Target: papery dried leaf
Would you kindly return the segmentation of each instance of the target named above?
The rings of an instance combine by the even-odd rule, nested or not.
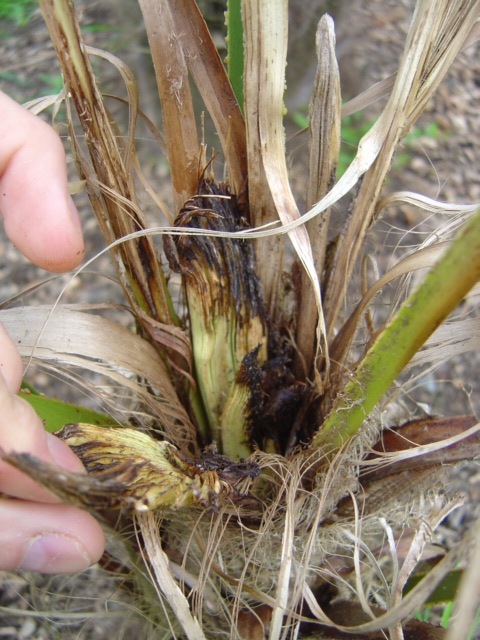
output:
[[[162,549],[162,543],[159,532],[159,525],[153,513],[139,513],[137,518],[144,542],[149,561],[153,568],[159,588],[170,605],[177,619],[182,626],[188,640],[206,640],[197,617],[193,616],[189,602],[173,576],[168,556]]]
[[[353,269],[366,233],[372,221],[378,199],[394,153],[400,140],[408,131],[426,105],[454,58],[461,49],[478,14],[478,2],[474,0],[434,0],[421,0],[417,4],[400,65],[388,103],[378,120],[363,140],[370,136],[372,132],[380,132],[383,138],[382,147],[374,164],[364,177],[345,231],[342,235],[336,254],[334,269],[335,275],[330,280],[328,289],[325,293],[326,323],[329,337],[332,334],[350,275]]]
[[[182,2],[173,1],[169,3],[178,36],[184,52],[187,65],[194,81],[204,101],[207,110],[213,121],[224,152],[230,189],[239,196],[245,188],[247,176],[245,126],[242,114],[225,69],[209,31],[197,5],[193,0]]]
[[[364,295],[356,307],[350,314],[347,320],[338,332],[330,347],[330,352],[332,359],[331,374],[333,375],[338,369],[343,370],[344,361],[356,331],[363,316],[373,298],[383,287],[397,278],[418,269],[431,267],[449,244],[444,242],[418,251],[400,261],[390,269],[373,284]]]
[[[312,96],[309,108],[309,174],[307,188],[306,206],[309,208],[323,197],[330,187],[334,178],[340,147],[340,112],[341,106],[340,83],[338,66],[335,54],[335,37],[333,20],[326,14],[319,22],[316,35],[316,48],[318,63]],[[318,225],[328,225],[328,219],[326,215]]]
[[[443,323],[433,334],[429,340],[425,343],[424,348],[417,353],[406,368],[407,371],[410,367],[430,365],[435,367],[455,356],[471,351],[475,351],[480,349],[480,318],[467,318],[463,320],[456,319],[450,322]]]
[[[185,409],[179,401],[164,363],[152,345],[122,325],[92,313],[79,312],[67,306],[57,305],[54,311],[48,306],[29,307],[27,314],[23,308],[0,310],[0,319],[17,345],[21,355],[28,362],[38,362],[52,369],[73,366],[93,371],[107,377],[109,384],[117,386],[117,396],[115,400],[114,415],[125,420],[125,412],[129,411],[129,406],[122,406],[121,397],[130,394],[135,395],[137,402],[143,401],[174,442],[192,451],[196,450],[196,434]],[[146,380],[155,393],[150,393],[138,382],[137,377]]]
[[[133,128],[138,109],[138,98],[134,78],[122,63],[117,64],[125,77],[130,103],[130,130],[127,136],[126,157],[122,153],[118,140],[122,139],[104,106],[88,56],[72,2],[68,0],[41,0],[40,5],[59,59],[64,79],[80,120],[96,178],[97,191],[91,178],[91,170],[86,164],[72,126],[71,135],[76,154],[77,165],[81,179],[87,178],[87,191],[99,223],[108,243],[146,227],[144,217],[136,204],[133,174],[129,170],[133,148]],[[114,261],[128,299],[133,299],[156,319],[164,323],[172,322],[171,312],[166,285],[156,255],[151,238],[143,236],[114,248],[114,253],[121,256],[122,263]]]
[[[386,78],[370,87],[352,99],[342,105],[341,114],[342,119],[347,117],[364,109],[384,97],[389,95],[394,84],[395,83],[396,73],[393,73]]]
[[[244,25],[244,109],[246,129],[248,174],[248,191],[251,227],[259,227],[279,219],[263,165],[262,156],[262,145],[258,119],[260,109],[268,106],[261,92],[265,71],[261,64],[262,41],[258,34],[263,18],[259,13],[263,5],[268,5],[260,0],[244,2],[242,8],[242,17]],[[262,283],[267,308],[271,317],[276,317],[279,306],[279,291],[281,280],[284,241],[282,237],[276,234],[255,242],[256,264],[257,272]],[[268,49],[267,54],[271,56],[272,49]]]
[[[326,194],[334,182],[340,147],[340,116],[341,102],[339,72],[335,54],[335,38],[333,20],[326,14],[319,22],[316,35],[316,45],[318,64],[309,110],[309,157],[306,205],[308,210]],[[317,305],[308,274],[302,270],[301,297],[296,335],[296,342],[302,361],[301,366],[298,358],[294,363],[296,374],[300,375],[300,368],[305,368],[300,377],[307,378],[311,377],[315,350],[316,333],[315,328],[318,316]],[[317,276],[321,278],[324,268],[330,212],[327,208],[319,217],[309,221],[306,226],[310,240]]]
[[[393,204],[409,204],[420,208],[424,211],[442,215],[455,216],[455,223],[459,218],[463,219],[470,214],[473,214],[478,207],[480,203],[466,204],[451,202],[442,202],[418,193],[407,191],[400,191],[387,194],[377,203],[377,214]]]
[[[388,96],[394,85],[397,73],[393,73],[387,77],[370,87],[357,96],[346,102],[342,106],[341,113],[342,119],[362,110],[384,97]],[[478,41],[480,37],[480,22],[472,23],[468,35],[465,39],[461,48],[462,51]],[[452,35],[455,31],[451,29]]]
[[[182,39],[183,34],[177,30],[172,9],[167,2],[159,2],[155,0],[138,0],[143,15],[155,72],[162,109],[162,113],[173,192],[174,210],[178,211],[186,200],[194,194],[198,178],[199,149],[196,126],[184,49]]]
[[[142,320],[143,327],[154,342],[164,346],[169,351],[175,351],[175,353],[182,357],[185,362],[185,366],[181,368],[181,372],[185,375],[191,376],[193,367],[192,360],[192,346],[188,337],[184,331],[178,327],[173,326],[169,324],[165,325],[152,319],[139,308],[137,308],[136,313]],[[173,368],[178,367],[174,361],[170,361]],[[194,386],[194,382],[192,378],[192,386]]]
[[[425,51],[424,60],[414,101],[412,102],[404,133],[409,131],[411,127],[425,108],[431,97],[453,62],[466,43],[470,43],[478,37],[478,18],[480,14],[480,6],[478,0],[436,0],[434,19],[429,26],[431,38],[430,47]],[[421,20],[422,4],[429,6],[428,0],[423,0],[419,5],[418,16]],[[413,15],[415,20],[417,15]]]
[[[283,225],[299,219],[300,214],[289,184],[285,150],[285,137],[283,128],[285,72],[287,45],[288,12],[287,1],[281,0],[266,3],[259,0],[248,0],[243,3],[245,30],[245,111],[247,126],[247,142],[251,132],[258,144],[258,149],[249,161],[249,184],[251,178],[252,162],[257,162],[264,170],[266,181],[259,181],[264,191],[269,189],[274,202],[276,211]],[[301,225],[288,232],[298,257],[309,277],[318,314],[315,349],[323,354],[328,370],[328,353],[326,347],[320,286],[307,230]],[[308,340],[309,346],[306,350],[307,363],[313,359],[309,354],[312,341]],[[268,259],[272,260],[270,248],[259,248],[258,253],[268,250]],[[256,208],[255,194],[250,193],[250,199]],[[321,391],[322,382],[318,376],[316,381]],[[263,283],[263,272],[259,272]]]

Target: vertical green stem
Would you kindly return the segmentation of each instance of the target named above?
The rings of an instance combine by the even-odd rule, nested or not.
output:
[[[243,32],[243,27],[241,11],[241,0],[227,0],[226,22],[227,30],[227,38],[226,36],[228,54],[227,57],[228,75],[238,103],[243,112],[243,75],[244,55]]]

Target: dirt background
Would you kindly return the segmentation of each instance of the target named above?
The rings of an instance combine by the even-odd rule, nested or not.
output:
[[[290,52],[287,73],[287,128],[292,128],[290,116],[304,113],[315,71],[314,36],[317,19],[327,10],[336,21],[337,47],[344,101],[396,71],[413,9],[414,0],[350,0],[346,2],[296,1],[291,4]],[[406,163],[394,169],[385,189],[407,189],[450,202],[480,203],[480,46],[474,45],[460,55],[418,123],[418,134],[408,146]],[[131,604],[123,603],[117,584],[95,567],[79,576],[44,578],[0,572],[0,639],[93,639],[131,637],[138,632],[134,622],[129,622]],[[119,0],[97,1],[76,2],[86,43],[111,51],[127,62],[134,71],[139,83],[142,109],[160,126],[155,86],[140,14],[136,3]],[[0,22],[0,88],[20,102],[51,93],[60,86],[59,70],[40,12],[36,8],[25,26],[19,26],[7,20]],[[440,369],[423,389],[420,398],[435,414],[480,412],[480,387],[477,374],[478,356],[456,358]],[[47,275],[26,261],[2,235],[0,239],[0,302],[46,279]],[[75,280],[66,291],[63,302],[123,302],[121,292],[106,276],[112,273],[108,256],[97,260],[90,272]],[[416,210],[406,207],[391,212],[375,241],[383,249],[422,238],[438,224],[438,220],[426,219]],[[478,510],[480,478],[475,465],[458,467],[450,481],[452,490],[465,489],[470,497],[467,506],[457,511],[440,531],[444,541],[453,541]],[[165,199],[169,199],[167,165],[152,140],[140,133],[144,170]],[[76,197],[84,228],[87,258],[93,256],[104,246],[88,204],[80,197]],[[65,281],[56,279],[24,298],[27,304],[52,303]],[[222,3],[203,3],[207,15],[214,26],[218,45],[222,46]],[[118,75],[100,64],[97,71],[104,92],[118,91]],[[304,186],[303,171],[294,168],[296,161],[301,168],[305,147],[292,154],[294,188],[300,190]],[[65,399],[77,399],[76,392],[68,387],[55,385],[55,393]],[[52,389],[52,381],[38,372],[34,381],[41,390]],[[368,120],[377,115],[385,102],[378,102],[365,116]],[[432,122],[436,127],[434,137],[422,133]]]

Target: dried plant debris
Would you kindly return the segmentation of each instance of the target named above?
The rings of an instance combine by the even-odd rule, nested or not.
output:
[[[338,630],[331,627],[320,625],[305,625],[310,627],[311,635],[308,632],[308,627],[305,631],[305,640],[317,638],[328,640],[363,640],[385,640],[385,633],[381,630],[365,634],[357,633],[354,636],[350,633]],[[367,621],[369,617],[365,611],[356,603],[344,600],[338,600],[333,604],[326,607],[325,611],[331,619],[340,623],[346,619],[353,625],[357,625]],[[446,637],[446,633],[445,629],[433,625],[429,623],[418,620],[410,620],[405,623],[403,627],[403,640],[440,640]],[[377,617],[384,612],[379,607],[372,607],[373,611]]]
[[[370,481],[403,471],[455,463],[464,460],[472,460],[480,455],[480,438],[477,427],[478,419],[472,415],[444,417],[432,416],[411,420],[396,428],[385,430],[382,434],[372,453],[368,456],[361,471],[366,480]],[[375,460],[380,463],[376,466],[372,464]],[[392,456],[396,451],[399,456]],[[406,452],[402,458],[402,451]]]
[[[242,505],[260,507],[259,503],[235,487],[242,481],[242,488],[260,473],[256,462],[236,461],[217,455],[213,448],[206,449],[199,461],[190,460],[180,454],[176,447],[165,441],[159,441],[135,429],[125,428],[104,428],[93,425],[79,423],[66,425],[56,434],[69,445],[82,461],[88,474],[71,472],[42,461],[27,453],[7,453],[0,450],[0,458],[28,475],[64,501],[92,511],[119,508],[127,512],[139,512],[154,510],[178,509],[193,504],[215,509],[228,501],[240,509]]]

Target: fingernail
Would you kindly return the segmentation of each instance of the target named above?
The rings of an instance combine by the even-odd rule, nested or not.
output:
[[[72,198],[69,194],[68,198],[68,202],[71,216],[71,218],[76,228],[80,234],[83,238],[83,234],[80,220],[77,208]]]
[[[47,445],[50,453],[55,462],[62,467],[74,471],[84,471],[84,468],[81,462],[69,447],[61,440],[52,434],[48,432],[46,434]]]
[[[41,572],[46,573],[70,573],[82,571],[91,565],[92,563],[85,550],[79,542],[69,538],[53,534],[50,534],[32,539],[29,544],[18,568],[24,570]]]

